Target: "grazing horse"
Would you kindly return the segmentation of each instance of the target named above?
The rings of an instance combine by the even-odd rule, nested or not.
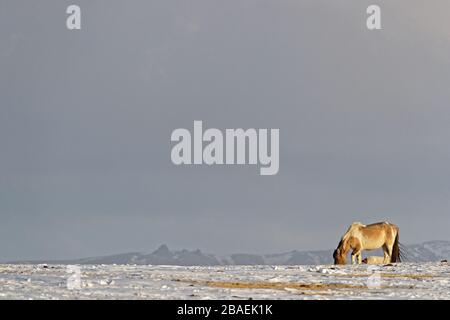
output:
[[[396,262],[400,262],[399,232],[399,228],[395,225],[388,222],[383,222],[366,225],[359,222],[354,222],[343,236],[341,239],[337,248],[333,253],[334,263],[337,264],[346,264],[347,255],[350,250],[352,250],[352,264],[356,263],[361,264],[362,260],[361,254],[362,250],[374,250],[383,247],[384,255],[383,263]]]

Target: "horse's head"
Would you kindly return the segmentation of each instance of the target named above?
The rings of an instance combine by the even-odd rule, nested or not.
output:
[[[346,254],[338,245],[338,247],[334,252],[333,254],[334,262],[335,265],[345,265],[346,263]]]

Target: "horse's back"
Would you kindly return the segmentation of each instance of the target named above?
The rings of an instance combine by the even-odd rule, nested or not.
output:
[[[367,249],[371,248],[375,249],[381,247],[386,243],[390,243],[395,238],[398,227],[388,222],[380,222],[367,225],[361,229],[362,242]]]
[[[398,231],[398,226],[392,223],[385,221],[381,222],[379,222],[371,224],[365,226],[365,228],[374,229],[382,229],[387,231],[390,230]]]

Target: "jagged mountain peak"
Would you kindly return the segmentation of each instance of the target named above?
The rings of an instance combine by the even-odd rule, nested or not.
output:
[[[161,244],[153,253],[152,251],[152,255],[156,255],[160,256],[169,257],[173,256],[173,253],[171,252],[166,244]]]

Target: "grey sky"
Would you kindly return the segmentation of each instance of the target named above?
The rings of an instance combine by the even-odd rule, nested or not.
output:
[[[450,145],[450,1],[436,0],[429,6],[425,0],[380,1],[282,0],[208,1],[143,1],[43,1],[0,0],[0,260],[28,258],[66,258],[131,251],[150,251],[162,242],[176,248],[198,248],[211,252],[271,252],[295,249],[333,248],[351,221],[374,222],[387,219],[400,225],[401,241],[408,243],[437,239],[450,240]],[[174,166],[170,160],[170,134],[174,128],[192,128],[194,120],[203,120],[208,128],[280,128],[280,170],[277,176],[260,176],[254,166]],[[366,7],[374,2],[381,6],[383,31],[368,31],[365,26]],[[74,2],[82,8],[82,31],[67,31],[65,8]]]

